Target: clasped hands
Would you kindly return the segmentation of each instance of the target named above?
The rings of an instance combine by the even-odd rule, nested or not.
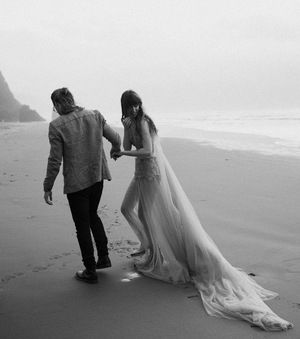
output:
[[[119,148],[112,147],[111,151],[110,152],[110,157],[116,161],[118,158],[122,156],[121,151],[121,149]]]
[[[112,147],[111,151],[110,152],[110,157],[116,161],[116,160],[122,156],[122,153],[120,148]],[[133,121],[131,117],[124,117],[126,118],[122,118],[121,121],[125,129],[130,127],[133,122]]]

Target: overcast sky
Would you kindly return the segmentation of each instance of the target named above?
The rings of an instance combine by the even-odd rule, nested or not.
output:
[[[107,118],[120,114],[120,96],[123,91],[130,88],[140,93],[149,114],[179,113],[212,110],[274,109],[283,110],[300,108],[300,1],[294,0],[156,0],[85,0],[45,0],[0,0],[0,68],[12,91],[20,102],[28,104],[46,118],[50,118],[52,107],[49,94],[56,88],[66,86],[73,92],[78,103],[86,107],[100,109]]]

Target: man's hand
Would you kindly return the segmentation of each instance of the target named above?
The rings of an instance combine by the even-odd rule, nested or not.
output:
[[[50,191],[48,192],[44,192],[44,199],[47,204],[52,205],[53,205],[52,198],[52,192]]]
[[[122,150],[118,147],[115,147],[113,145],[110,151],[110,157],[114,159],[115,160],[116,160],[115,155],[116,154],[117,154]]]
[[[118,158],[122,156],[121,152],[120,151],[118,152],[114,152],[111,157],[116,161]]]

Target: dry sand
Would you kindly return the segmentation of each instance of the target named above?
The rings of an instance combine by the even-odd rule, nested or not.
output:
[[[135,274],[131,266],[129,255],[138,245],[136,238],[120,213],[119,208],[127,186],[133,174],[134,160],[126,157],[109,163],[114,181],[106,182],[99,210],[107,231],[113,268],[99,271],[99,285],[89,285],[76,281],[73,277],[75,271],[81,268],[81,259],[73,225],[66,198],[62,193],[62,175],[58,177],[53,191],[54,205],[50,207],[43,202],[42,182],[44,177],[49,148],[46,123],[26,124],[0,124],[0,153],[1,157],[0,182],[0,337],[4,339],[125,338],[202,338],[230,339],[253,338],[300,338],[300,234],[299,230],[300,210],[300,159],[221,150],[182,139],[163,139],[162,143],[167,156],[198,214],[205,228],[218,245],[224,255],[232,264],[256,275],[255,279],[265,287],[279,292],[280,296],[268,303],[279,315],[295,324],[295,328],[285,333],[268,333],[252,327],[246,322],[221,319],[208,316],[203,309],[201,300],[192,286],[175,286]]]

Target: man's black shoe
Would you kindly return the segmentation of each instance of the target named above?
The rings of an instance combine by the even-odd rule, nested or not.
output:
[[[96,265],[96,269],[100,269],[107,268],[112,266],[110,259],[108,255],[101,257],[99,257],[99,258]]]
[[[75,277],[78,280],[88,283],[97,283],[98,281],[98,277],[95,271],[90,271],[86,269],[85,270],[81,270],[76,272]]]

